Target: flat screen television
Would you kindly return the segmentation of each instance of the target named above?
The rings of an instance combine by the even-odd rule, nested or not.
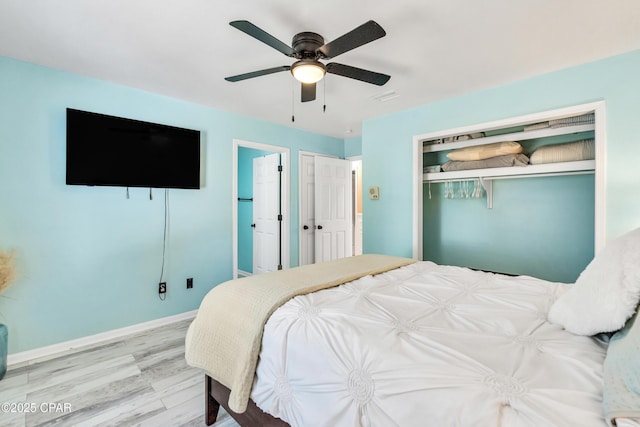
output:
[[[94,113],[67,108],[66,164],[66,184],[72,185],[200,189],[200,131]]]

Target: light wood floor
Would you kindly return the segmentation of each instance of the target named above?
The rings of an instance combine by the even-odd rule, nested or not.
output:
[[[34,413],[7,413],[7,405],[0,406],[0,426],[6,426],[139,426],[204,426],[204,376],[201,370],[189,367],[184,360],[184,340],[187,328],[191,321],[187,320],[79,350],[46,360],[34,361],[20,365],[10,366],[5,378],[0,383],[0,403],[10,403],[9,410],[35,409]],[[238,427],[237,423],[221,408],[215,427]],[[48,403],[59,403],[57,407],[50,407]]]

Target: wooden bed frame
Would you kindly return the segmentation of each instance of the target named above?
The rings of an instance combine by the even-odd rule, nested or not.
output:
[[[252,427],[256,426],[267,427],[290,427],[290,425],[282,420],[262,411],[253,400],[249,400],[246,412],[240,414],[230,410],[227,403],[229,398],[230,390],[222,384],[205,374],[205,421],[207,426],[212,425],[216,420],[221,405],[230,415],[234,419],[243,427]]]

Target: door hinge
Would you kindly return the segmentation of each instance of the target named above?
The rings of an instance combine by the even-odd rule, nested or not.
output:
[[[282,165],[278,165],[278,172],[282,172],[283,171],[283,167]]]
[[[283,268],[283,267],[280,263],[277,267],[278,270],[282,270]]]
[[[278,214],[277,220],[280,221],[284,220],[283,219],[283,215],[282,214]]]

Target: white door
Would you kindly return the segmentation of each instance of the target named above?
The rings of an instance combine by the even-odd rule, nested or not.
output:
[[[278,218],[280,211],[280,154],[276,153],[267,156],[255,158],[253,162],[253,268],[253,275],[277,270],[280,263],[280,222]]]
[[[352,255],[352,207],[351,184],[351,166],[349,161],[345,160],[323,157],[315,157],[315,262],[327,261],[345,257]]]
[[[301,190],[300,201],[300,265],[313,264],[315,260],[315,196],[315,156],[306,154],[300,156],[300,186]]]

